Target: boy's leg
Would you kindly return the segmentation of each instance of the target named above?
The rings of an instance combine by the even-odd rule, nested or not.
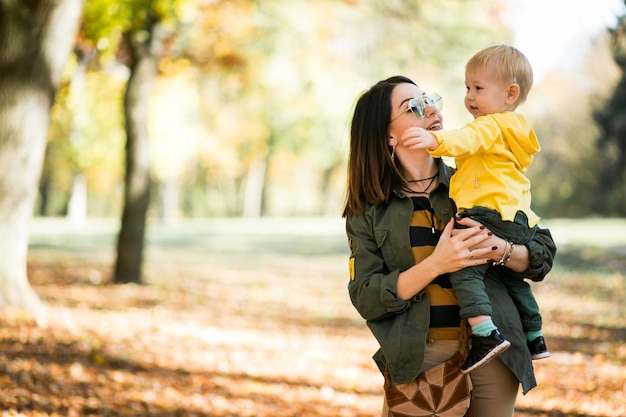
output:
[[[510,347],[510,342],[502,337],[491,318],[492,314],[491,304],[484,285],[484,276],[490,265],[484,264],[478,266],[466,268],[451,274],[450,278],[452,285],[455,290],[460,309],[460,315],[462,319],[467,319],[472,331],[470,352],[462,368],[463,373],[471,372],[495,357]],[[507,227],[509,222],[503,222],[498,212],[484,207],[474,207],[459,214],[460,217],[470,217],[482,224],[493,232],[494,229],[498,230],[502,227]],[[457,223],[456,227],[464,228]]]
[[[489,298],[485,290],[483,278],[486,271],[489,266],[486,264],[464,269],[450,275],[450,279],[458,300],[461,318],[467,319],[472,328],[471,343],[471,348],[462,369],[462,373],[468,373],[483,365],[510,347],[510,343],[501,336],[491,317],[492,312]]]
[[[487,264],[466,268],[450,274],[450,281],[457,297],[460,309],[459,314],[462,319],[481,316],[492,316],[492,311],[489,298],[485,290],[484,281],[484,275],[489,265]]]
[[[508,291],[518,310],[531,355],[533,360],[548,358],[550,354],[546,346],[542,333],[542,319],[538,305],[528,282],[517,279],[503,279],[503,283],[507,286]]]

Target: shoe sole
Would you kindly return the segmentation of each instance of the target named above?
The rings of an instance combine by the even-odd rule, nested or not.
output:
[[[464,370],[462,368],[461,373],[464,374],[469,373],[475,370],[489,361],[499,355],[510,347],[511,343],[506,340],[495,347],[484,357],[479,361],[469,368]]]
[[[551,356],[549,352],[547,351],[543,352],[541,352],[534,354],[531,355],[532,360],[538,360],[547,358]]]

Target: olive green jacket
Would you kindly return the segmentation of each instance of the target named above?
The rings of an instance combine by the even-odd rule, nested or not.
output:
[[[381,371],[388,365],[392,381],[397,384],[409,382],[417,376],[422,366],[427,333],[430,321],[430,307],[427,293],[422,291],[407,301],[397,297],[396,288],[399,274],[416,264],[409,239],[409,230],[413,208],[412,200],[401,192],[393,192],[386,204],[368,205],[363,213],[347,215],[346,230],[351,251],[349,293],[352,302],[378,341],[380,346],[374,358]],[[556,249],[549,230],[538,228],[535,238],[528,244],[530,263],[528,270],[520,274],[503,267],[489,268],[484,282],[492,305],[494,323],[513,345],[500,356],[504,362],[515,374],[522,385],[524,394],[537,385],[531,360],[517,310],[499,276],[505,271],[506,279],[525,278],[540,282],[551,269]],[[455,214],[455,205],[448,196],[449,181],[453,171],[439,159],[440,171],[437,187],[430,194],[431,205],[444,224]]]

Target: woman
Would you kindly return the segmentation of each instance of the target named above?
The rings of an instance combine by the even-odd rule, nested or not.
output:
[[[505,242],[478,223],[468,218],[457,220],[465,229],[454,229],[455,206],[448,196],[449,180],[454,171],[440,159],[433,158],[425,150],[408,150],[399,140],[409,127],[419,127],[431,130],[442,130],[441,97],[428,95],[409,79],[397,76],[381,81],[362,94],[357,102],[352,120],[346,203],[343,213],[351,252],[349,293],[353,304],[365,320],[382,348],[373,356],[382,372],[387,367],[394,385],[410,382],[421,372],[446,360],[459,350],[463,335],[457,302],[449,281],[449,273],[468,267],[502,259],[506,246]],[[474,410],[477,417],[512,417],[520,383],[524,394],[536,385],[531,359],[516,309],[499,278],[502,269],[490,268],[485,278],[485,285],[493,306],[493,320],[513,345],[500,356],[470,374],[474,385]],[[516,245],[507,264],[506,279],[542,280],[551,268],[556,248],[548,230],[539,229],[534,239],[525,246]],[[389,413],[385,403],[383,417]]]

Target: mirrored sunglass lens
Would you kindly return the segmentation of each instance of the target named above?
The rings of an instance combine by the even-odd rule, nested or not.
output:
[[[417,99],[411,99],[409,102],[409,109],[416,115],[420,118],[423,118],[425,114],[425,109],[424,105],[423,100]]]
[[[435,93],[428,95],[427,101],[428,99],[428,104],[434,107],[438,110],[442,110],[442,98],[439,94]]]

